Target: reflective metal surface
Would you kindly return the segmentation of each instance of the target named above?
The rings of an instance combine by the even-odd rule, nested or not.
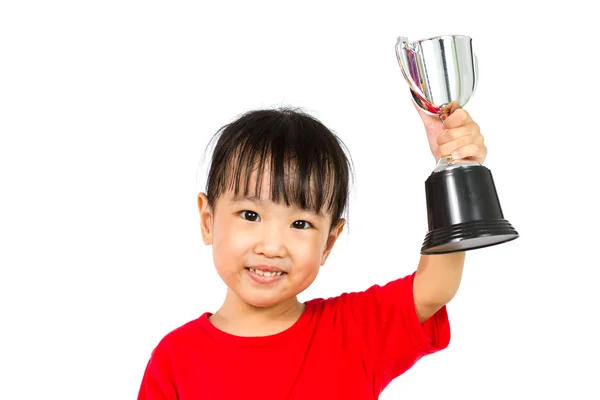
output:
[[[398,61],[402,72],[409,86],[413,101],[426,113],[439,116],[443,121],[456,110],[463,107],[473,96],[477,87],[478,75],[478,68],[477,59],[472,48],[472,38],[462,35],[444,35],[410,42],[407,37],[398,36],[395,48]],[[455,160],[445,155],[439,161],[434,172],[438,172],[451,168],[473,165],[469,160]]]
[[[396,45],[396,55],[403,74],[410,87],[414,102],[427,113],[445,118],[455,110],[464,106],[472,97],[476,89],[478,77],[478,70],[477,59],[472,49],[472,40],[469,36],[457,35],[444,35],[410,42],[406,37],[398,37]]]
[[[455,160],[449,156],[444,156],[440,158],[433,172],[438,172],[451,169],[460,167],[464,167],[476,165],[481,165],[479,162],[471,160],[465,159],[459,160]]]

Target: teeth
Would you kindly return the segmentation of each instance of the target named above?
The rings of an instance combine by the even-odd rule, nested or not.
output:
[[[252,272],[257,274],[257,275],[269,277],[277,276],[281,276],[283,272],[282,271],[274,272],[265,271],[252,269],[253,268],[247,268]]]

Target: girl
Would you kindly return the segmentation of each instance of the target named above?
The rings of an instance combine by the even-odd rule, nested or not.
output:
[[[267,400],[298,399],[376,399],[388,384],[424,356],[444,349],[449,344],[450,334],[446,305],[458,290],[465,258],[464,252],[422,257],[415,272],[382,286],[375,285],[362,292],[345,293],[337,297],[300,302],[297,297],[313,282],[344,228],[352,168],[342,142],[318,120],[300,111],[286,109],[250,111],[219,131],[210,166],[206,191],[197,195],[203,242],[212,246],[215,268],[228,288],[224,302],[214,313],[208,312],[168,333],[154,349],[144,374],[138,400],[256,399]],[[464,110],[458,109],[443,122],[417,109],[422,117],[432,153],[436,159],[449,154],[458,159],[468,157],[483,163],[487,152],[479,127]]]

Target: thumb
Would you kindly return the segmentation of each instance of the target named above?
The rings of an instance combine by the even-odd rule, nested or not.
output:
[[[413,101],[412,103],[415,108],[417,111],[423,123],[426,128],[430,127],[435,126],[441,123],[440,118],[436,115],[432,115],[428,114],[424,111]]]

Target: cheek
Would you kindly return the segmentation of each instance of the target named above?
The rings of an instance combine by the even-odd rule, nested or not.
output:
[[[213,232],[213,238],[212,249],[214,261],[217,268],[233,264],[230,262],[241,254],[243,246],[243,241],[241,235],[232,234],[232,227],[221,223]]]
[[[234,223],[220,223],[217,228],[213,232],[213,242],[212,247],[214,262],[218,268],[238,269],[243,262],[248,258],[248,255],[254,247],[256,239],[251,230],[248,230],[246,226]]]
[[[290,246],[290,252],[296,263],[299,264],[309,266],[316,265],[320,265],[321,256],[324,250],[324,247],[319,237],[315,237],[313,238],[305,238],[295,241],[293,246]]]

